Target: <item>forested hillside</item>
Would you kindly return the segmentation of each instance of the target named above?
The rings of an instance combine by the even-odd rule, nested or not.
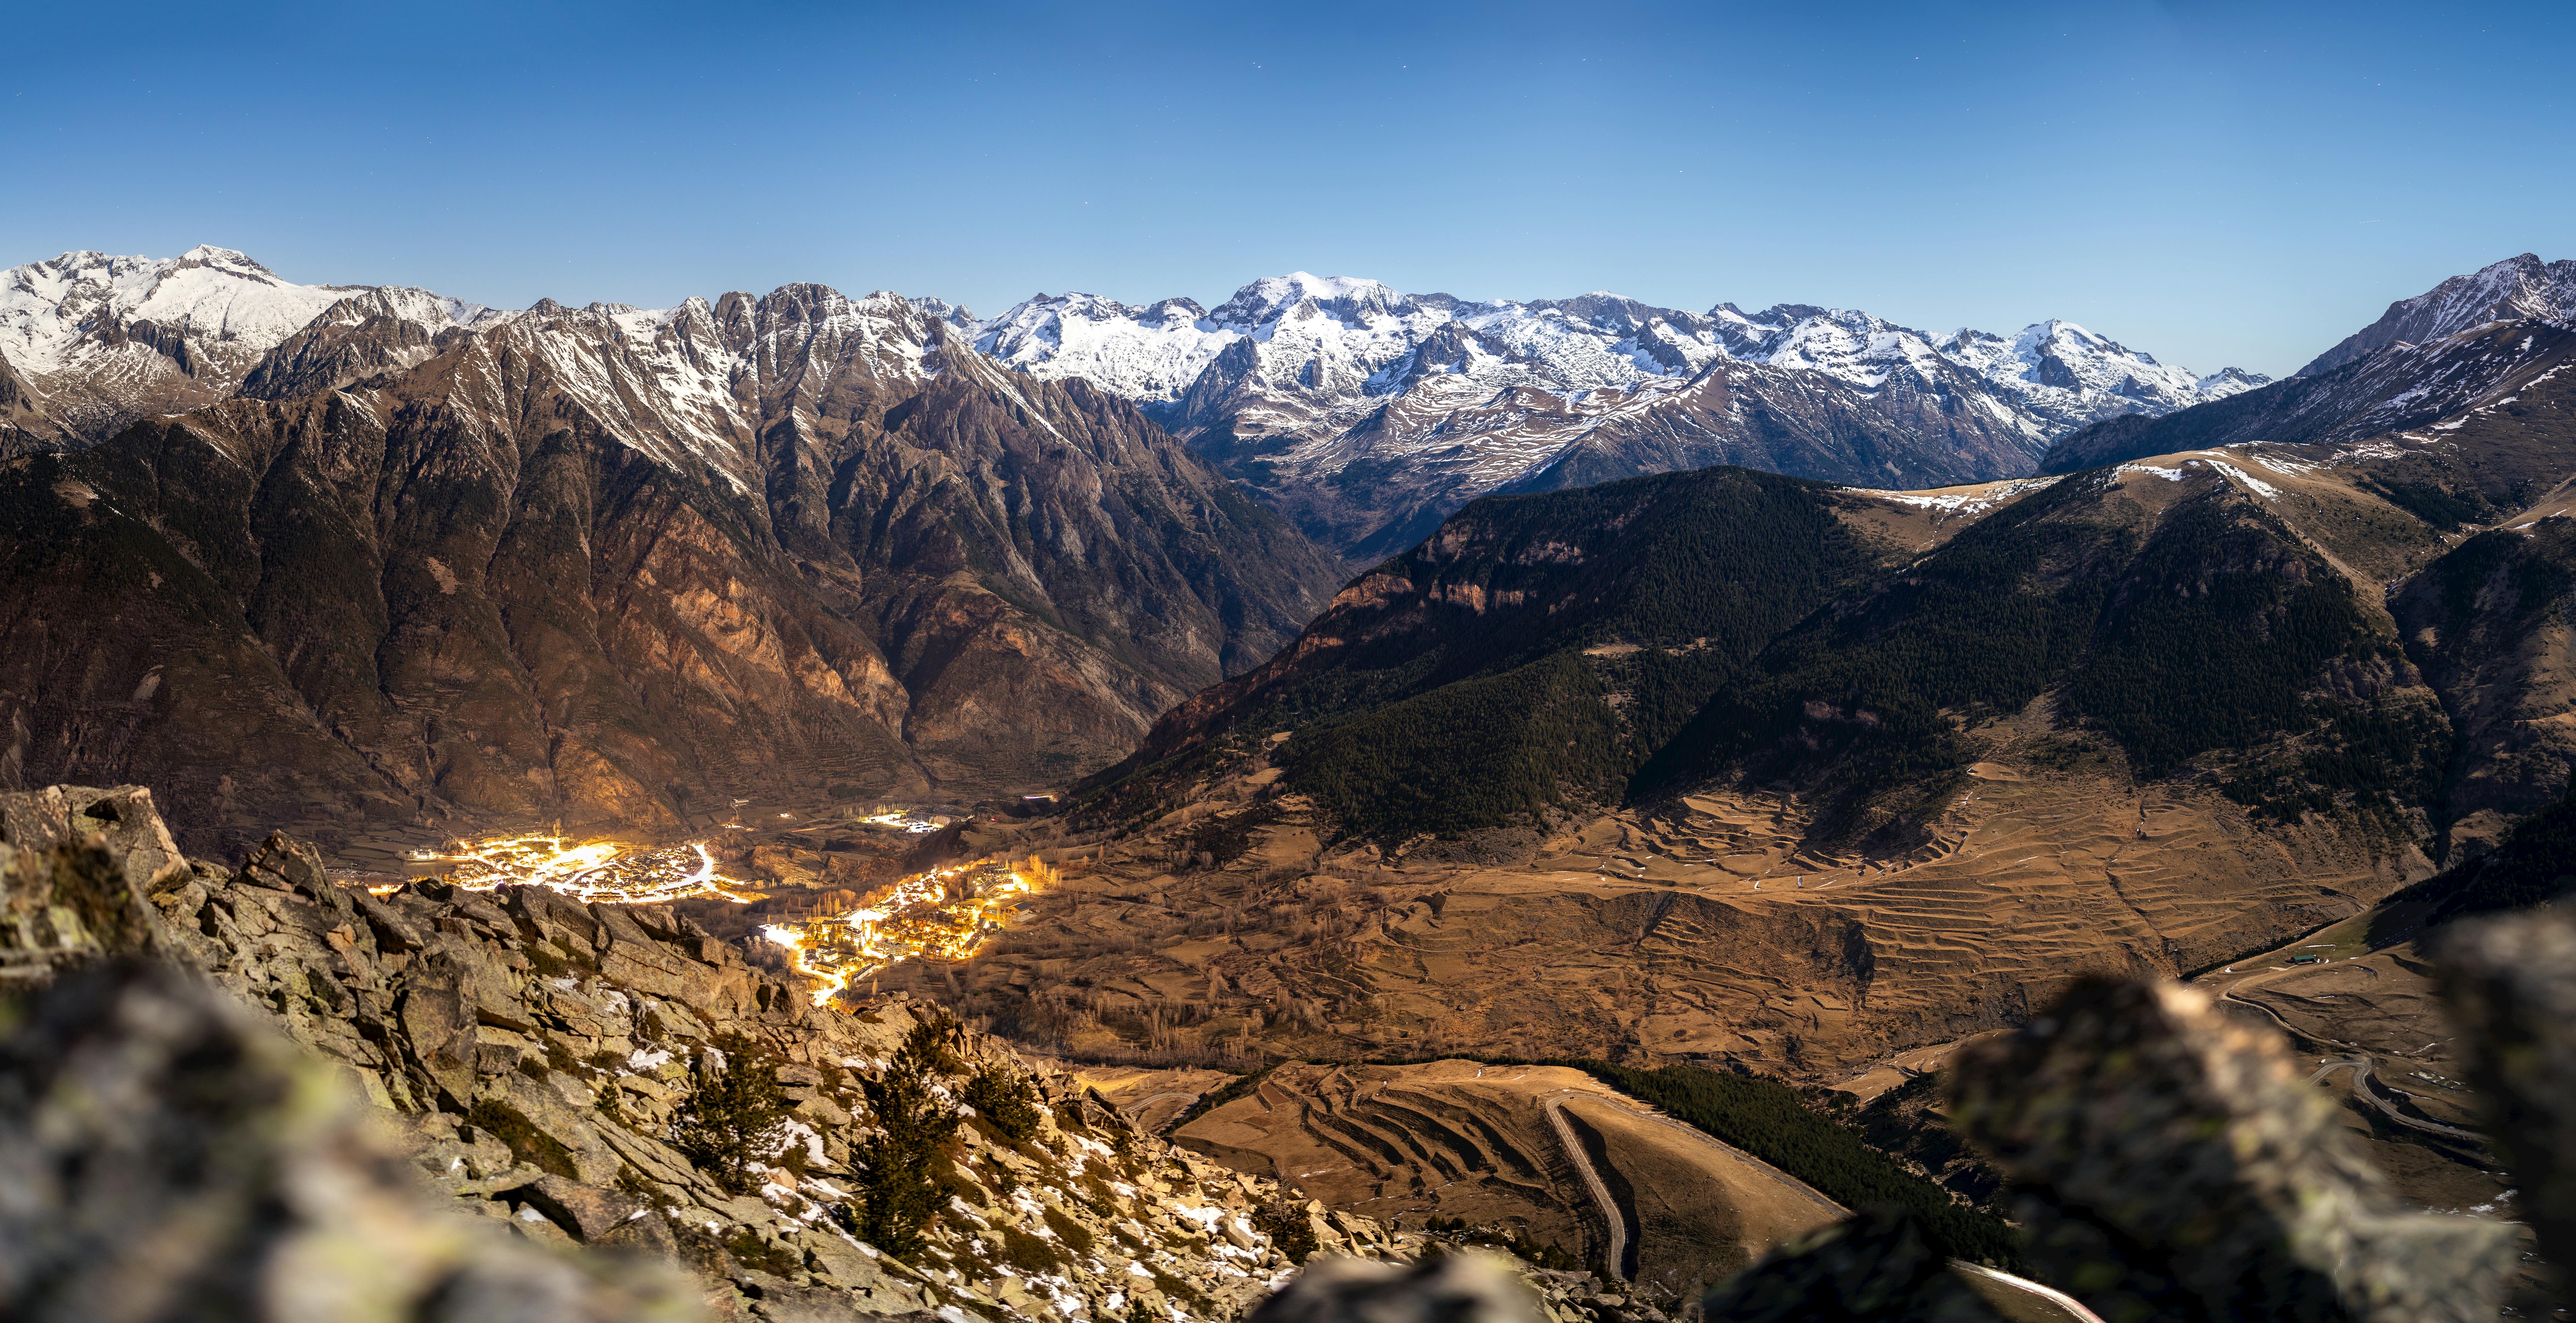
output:
[[[1155,802],[1169,782],[1205,757],[1279,731],[1296,731],[1283,752],[1291,782],[1327,805],[1346,831],[1380,835],[1478,830],[1574,800],[1616,799],[1631,773],[1781,631],[1869,572],[1895,549],[1847,515],[1869,499],[1822,484],[1718,467],[1547,495],[1489,498],[1470,506],[1417,548],[1356,578],[1298,642],[1266,666],[1204,693],[1165,717],[1138,755],[1089,783],[1102,810]]]
[[[1103,822],[1143,820],[1177,805],[1206,772],[1259,751],[1277,770],[1279,788],[1306,796],[1331,838],[1459,837],[1511,826],[1541,829],[1583,806],[1654,808],[1708,790],[1790,797],[1806,847],[1887,857],[1932,847],[1980,761],[2004,757],[2032,775],[2082,774],[2224,798],[2253,825],[2338,821],[2391,848],[2441,854],[2448,825],[2516,783],[2520,763],[2563,757],[2542,735],[2489,735],[2497,693],[2533,694],[2567,618],[2557,525],[2445,547],[2496,508],[2475,484],[2444,485],[2415,454],[2321,468],[2310,452],[2251,448],[2148,460],[2052,480],[1918,494],[1862,492],[1725,468],[1475,503],[1417,548],[1356,578],[1303,636],[1268,664],[1168,712],[1138,754],[1083,786],[1086,813]],[[2374,578],[2425,566],[2393,604]],[[2463,828],[2474,843],[2493,837],[2493,812]]]

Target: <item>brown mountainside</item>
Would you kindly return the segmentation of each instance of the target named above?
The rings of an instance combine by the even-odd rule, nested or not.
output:
[[[2357,915],[2563,793],[2568,559],[2562,494],[2508,509],[2496,500],[2567,460],[2488,402],[2424,435],[2184,451],[2065,477],[1942,492],[1866,493],[1713,470],[1470,505],[1422,547],[1363,576],[1280,658],[1174,709],[1135,759],[1096,778],[1075,817],[1100,865],[955,984],[964,1005],[1034,1042],[1210,1061],[1262,1049],[1328,1060],[1466,1050],[1728,1063],[1833,1080],[1894,1054],[2017,1023],[2085,969],[2189,974]],[[1726,593],[1696,598],[1641,570],[1663,564]],[[2478,483],[2498,468],[2520,472],[2491,498]]]
[[[792,285],[766,296],[690,302],[665,323],[613,307],[540,306],[482,331],[421,338],[417,325],[348,301],[287,343],[255,374],[254,393],[69,454],[25,456],[0,469],[0,624],[18,644],[0,666],[12,722],[0,763],[18,781],[151,779],[188,811],[189,834],[258,820],[303,824],[330,843],[361,823],[561,819],[650,829],[724,796],[988,792],[1072,776],[1116,758],[1166,705],[1284,643],[1330,587],[1330,561],[1127,406],[1080,383],[1044,384],[994,368],[905,301]]]

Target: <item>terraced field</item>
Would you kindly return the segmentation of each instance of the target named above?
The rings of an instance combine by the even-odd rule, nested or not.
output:
[[[2135,784],[2118,767],[2033,769],[2030,760],[2054,756],[2043,712],[1988,727],[1995,756],[1974,766],[1925,844],[1903,857],[1872,859],[1804,851],[1806,806],[1778,795],[1694,795],[1657,818],[1621,811],[1514,844],[1425,842],[1389,853],[1366,846],[1321,852],[1297,796],[1270,800],[1248,815],[1228,861],[1210,867],[1198,844],[1222,839],[1255,786],[1217,787],[1153,831],[1099,844],[1059,843],[1065,885],[1028,903],[1028,923],[971,965],[906,975],[1031,1046],[1075,1056],[1237,1068],[1267,1052],[1339,1060],[1465,1052],[1536,1059],[1577,1056],[1745,1065],[1822,1082],[1844,1080],[1905,1052],[2015,1023],[2085,970],[2196,971],[2350,916],[2430,869],[2418,856],[2321,819],[2302,827],[2259,826],[2212,788]]]
[[[1693,1128],[1658,1115],[1576,1069],[1487,1067],[1462,1060],[1407,1066],[1333,1066],[1293,1063],[1272,1070],[1253,1091],[1189,1121],[1170,1137],[1241,1170],[1268,1174],[1330,1205],[1413,1227],[1435,1216],[1507,1228],[1610,1268],[1649,1299],[1686,1299],[1803,1230],[1839,1219],[1843,1210],[1806,1186]]]

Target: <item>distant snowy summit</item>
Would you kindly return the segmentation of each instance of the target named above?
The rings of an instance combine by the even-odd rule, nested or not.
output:
[[[26,412],[57,432],[96,440],[138,418],[197,408],[231,396],[270,351],[346,300],[370,300],[424,323],[459,326],[490,315],[490,310],[421,290],[397,287],[309,286],[287,282],[239,251],[203,245],[166,259],[77,251],[0,272],[0,395],[9,394],[12,380],[29,400]]]
[[[1036,296],[979,325],[976,347],[1009,365],[1042,377],[1079,376],[1143,405],[1174,405],[1232,343],[1250,340],[1266,376],[1284,394],[1340,397],[1348,407],[1403,391],[1427,374],[1464,375],[1565,393],[1634,386],[1650,379],[1694,376],[1721,358],[1824,372],[1861,389],[1876,389],[1894,372],[1938,363],[1967,369],[2015,400],[2037,442],[2119,412],[2167,412],[2263,384],[2268,378],[2231,368],[2202,378],[2064,321],[2040,322],[2009,337],[1963,329],[1938,337],[1856,311],[1782,304],[1752,315],[1724,302],[1703,313],[1661,308],[1602,292],[1561,300],[1471,302],[1443,294],[1406,294],[1373,280],[1294,273],[1252,281],[1212,312],[1183,297],[1139,307],[1084,293]]]
[[[1784,304],[1751,314],[1724,302],[1703,313],[1657,307],[1605,292],[1555,300],[1469,302],[1446,294],[1406,294],[1374,280],[1295,273],[1252,281],[1212,311],[1178,297],[1138,308],[1086,293],[1037,296],[978,326],[976,347],[1007,365],[1042,378],[1081,377],[1137,403],[1326,543],[1356,558],[1390,554],[1473,497],[1725,462],[1878,487],[1930,486],[2026,474],[2053,441],[2096,421],[2125,414],[2161,415],[2260,386],[2269,379],[2232,368],[2202,377],[2061,320],[2038,323],[2008,337],[1965,329],[1938,337],[1856,311]]]

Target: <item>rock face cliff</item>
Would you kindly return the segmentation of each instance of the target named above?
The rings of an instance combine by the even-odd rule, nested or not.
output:
[[[1123,402],[1081,383],[1043,383],[1001,370],[954,338],[951,324],[892,295],[852,300],[817,285],[652,313],[546,305],[476,328],[442,325],[380,290],[339,302],[275,349],[238,397],[184,416],[142,423],[86,450],[0,462],[0,627],[19,643],[0,664],[0,779],[153,779],[197,846],[237,845],[267,824],[297,824],[328,846],[370,826],[562,819],[654,828],[737,795],[777,799],[1033,788],[1115,760],[1172,701],[1274,651],[1330,593],[1334,563]]]

